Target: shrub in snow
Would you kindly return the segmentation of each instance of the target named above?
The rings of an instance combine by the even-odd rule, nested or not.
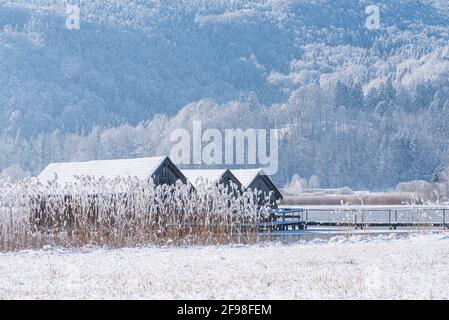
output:
[[[11,166],[10,166],[2,171],[0,176],[5,179],[9,179],[12,181],[18,181],[25,178],[28,174],[18,165],[16,164]]]
[[[310,189],[319,189],[320,187],[319,178],[315,175],[314,175],[309,178],[308,187]]]
[[[294,195],[299,194],[304,190],[302,189],[307,188],[307,181],[306,179],[302,179],[298,174],[294,174],[290,182],[285,185],[283,191],[284,194],[289,195]]]
[[[348,187],[343,187],[339,189],[339,194],[345,195],[349,195],[354,193],[352,189]]]
[[[411,193],[418,200],[422,202],[434,201],[438,201],[443,199],[447,197],[446,189],[444,183],[433,182],[433,183],[427,181],[419,180],[412,181],[399,183],[396,187],[396,191],[401,192]]]

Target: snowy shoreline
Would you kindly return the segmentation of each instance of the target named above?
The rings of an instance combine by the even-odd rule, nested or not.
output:
[[[99,248],[34,250],[0,254],[0,299],[224,299],[449,299],[449,286],[445,280],[449,278],[449,233],[418,235],[396,239],[395,235],[335,237],[330,240],[288,245],[274,244],[198,247],[164,248],[149,247],[145,248],[105,250]]]

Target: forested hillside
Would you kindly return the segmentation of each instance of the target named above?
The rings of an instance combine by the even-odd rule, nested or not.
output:
[[[397,0],[380,2],[381,28],[373,31],[365,27],[365,8],[374,2],[366,0],[299,0],[231,1],[227,0],[143,1],[73,1],[81,7],[81,30],[65,29],[65,1],[47,0],[0,1],[0,170],[18,164],[25,171],[35,175],[51,161],[80,160],[166,154],[170,149],[169,133],[178,128],[190,128],[193,120],[201,120],[206,128],[282,128],[284,133],[279,156],[280,171],[275,178],[279,183],[287,182],[295,172],[306,178],[316,174],[322,187],[349,186],[353,188],[385,189],[407,180],[430,178],[444,166],[448,153],[449,127],[449,2],[434,0]]]

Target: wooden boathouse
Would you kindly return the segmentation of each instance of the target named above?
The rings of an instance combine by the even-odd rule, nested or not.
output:
[[[283,198],[281,193],[269,177],[265,173],[262,169],[241,169],[237,170],[232,170],[232,172],[235,176],[241,183],[244,189],[263,191],[262,192],[265,197],[271,194],[270,198],[270,202],[273,207],[277,207],[278,202]],[[260,203],[264,201],[264,199],[259,199]]]
[[[77,178],[83,176],[85,177],[113,179],[120,177],[135,177],[141,179],[145,179],[152,178],[156,185],[164,185],[162,184],[172,185],[179,181],[187,184],[187,179],[174,163],[167,157],[150,157],[146,158],[125,159],[115,160],[101,160],[82,162],[60,163],[52,163],[46,167],[38,177],[39,181],[44,183],[56,180],[60,185],[76,182]]]
[[[243,187],[241,183],[230,170],[226,169],[210,169],[206,170],[200,169],[195,169],[193,170],[181,170],[189,182],[197,189],[201,184],[207,185],[212,184],[223,184],[230,188],[232,184],[236,185],[239,190]]]

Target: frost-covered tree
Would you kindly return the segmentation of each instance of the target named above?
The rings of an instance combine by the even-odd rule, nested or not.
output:
[[[287,184],[296,171],[307,177],[318,175],[322,187],[347,186],[375,190],[391,189],[401,181],[428,180],[443,167],[449,139],[449,35],[445,31],[449,26],[448,12],[434,1],[420,0],[416,1],[398,0],[394,5],[382,4],[382,30],[367,30],[362,19],[367,1],[322,0],[262,1],[248,0],[229,2],[219,0],[159,1],[74,1],[81,6],[82,28],[76,32],[64,29],[64,1],[30,0],[15,3],[0,0],[0,167],[0,171],[16,163],[35,175],[50,162],[170,154],[170,133],[177,128],[191,129],[192,121],[201,121],[205,128],[279,128],[283,131],[279,155],[280,170],[273,180],[282,185]]]
[[[21,180],[27,176],[29,175],[18,165],[16,164],[2,170],[1,175],[0,173],[1,178],[14,182]]]

